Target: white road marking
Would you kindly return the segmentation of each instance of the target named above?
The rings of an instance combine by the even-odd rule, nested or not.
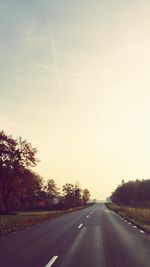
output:
[[[132,225],[130,224],[132,223],[128,222],[129,225]]]
[[[49,267],[52,266],[53,263],[57,260],[58,256],[54,256],[48,263],[45,267]]]
[[[134,225],[133,226],[134,228],[138,228]]]
[[[146,233],[142,230],[140,230],[141,233]]]
[[[89,218],[89,215],[85,216],[88,218]]]
[[[81,228],[83,224],[81,224],[77,227],[80,229]]]
[[[111,211],[108,210],[106,210],[104,211],[109,213]]]
[[[95,209],[91,211],[90,214],[91,214],[97,209]]]

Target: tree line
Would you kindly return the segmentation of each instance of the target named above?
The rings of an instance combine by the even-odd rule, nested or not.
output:
[[[45,182],[43,178],[38,174],[31,169],[36,166],[39,161],[37,157],[37,149],[32,147],[31,143],[29,143],[25,140],[20,137],[18,139],[14,139],[11,135],[7,135],[4,131],[0,131],[0,212],[7,212],[11,210],[48,209],[59,208],[72,208],[81,206],[86,204],[90,197],[90,193],[88,189],[82,190],[78,184],[66,183],[62,188],[62,190],[59,189],[54,179],[50,179]]]
[[[122,181],[122,184],[118,186],[114,192],[112,194],[110,198],[111,199],[113,203],[120,205],[134,206],[145,207],[150,207],[150,179],[146,179],[148,180],[142,180],[130,181],[126,182]]]

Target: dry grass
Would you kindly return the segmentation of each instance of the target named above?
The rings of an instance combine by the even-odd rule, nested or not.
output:
[[[44,221],[61,215],[64,214],[64,211],[53,211],[51,212],[23,212],[19,213],[16,215],[0,215],[0,236],[4,235],[13,231],[24,229],[25,227],[32,226],[38,223],[40,223]]]
[[[106,204],[106,205],[109,209],[113,210],[119,214],[127,219],[128,219],[140,227],[149,232],[150,232],[150,209],[148,208],[136,208],[123,206],[119,206],[114,204]]]
[[[40,211],[18,212],[17,215],[0,215],[0,236],[2,236],[11,232],[23,229],[29,226],[33,226],[34,225],[42,222],[62,215],[76,210],[86,208],[84,207],[81,207],[77,208],[65,210],[49,211]]]

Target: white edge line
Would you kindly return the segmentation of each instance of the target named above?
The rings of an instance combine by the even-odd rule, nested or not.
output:
[[[131,222],[129,222],[127,223],[133,226],[133,228],[139,228],[136,226],[131,224]],[[127,221],[127,220],[120,216],[126,223]],[[138,230],[142,233],[146,233],[142,230]]]
[[[81,224],[77,227],[80,229],[81,228],[83,224]]]
[[[58,256],[53,256],[53,257],[48,263],[45,267],[49,267],[52,266],[53,263],[57,260]]]

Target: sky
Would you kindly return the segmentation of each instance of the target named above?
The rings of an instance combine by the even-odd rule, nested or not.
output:
[[[32,143],[38,150],[39,163],[35,170],[46,179],[54,179],[60,187],[67,182],[79,183],[82,188],[89,188],[92,198],[104,199],[124,180],[146,179],[150,177],[150,55],[150,0],[144,0],[65,0],[0,0],[0,129],[16,138],[20,136]]]

